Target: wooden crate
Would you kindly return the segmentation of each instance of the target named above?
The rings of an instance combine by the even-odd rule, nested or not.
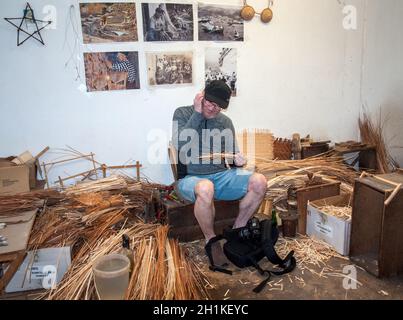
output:
[[[17,251],[19,252],[14,252],[0,255],[0,264],[5,263],[9,264],[7,269],[2,277],[0,277],[0,293],[1,295],[4,291],[7,285],[8,284],[23,261],[25,257],[26,253],[25,251]]]
[[[205,238],[194,215],[194,204],[180,204],[169,201],[164,203],[168,223],[170,227],[169,232],[169,237],[177,239],[182,242],[187,242]],[[239,201],[215,201],[215,223],[214,225],[216,234],[221,234],[224,229],[228,227],[232,227],[235,220],[239,212]]]
[[[307,217],[307,209],[308,201],[312,201],[330,197],[340,195],[340,182],[330,180],[326,180],[321,184],[313,186],[298,189],[297,192],[298,219],[298,232],[303,235],[306,235]]]
[[[237,133],[237,140],[240,151],[248,160],[250,162],[255,163],[259,163],[262,159],[269,160],[273,160],[273,145],[274,139],[273,135],[269,130],[263,129],[248,129],[241,132]]]
[[[356,180],[354,190],[351,239],[350,252],[350,258],[353,262],[367,270],[370,273],[378,277],[387,277],[403,273],[403,194],[402,187],[397,184],[403,184],[403,175],[398,173],[369,177],[364,177]],[[388,204],[388,200],[392,193],[396,194]],[[387,184],[386,180],[392,182]]]
[[[360,144],[356,146],[349,146],[351,147],[336,144],[334,150],[336,153],[336,155],[342,156],[354,153],[358,153],[358,158],[354,161],[352,165],[354,166],[355,162],[359,162],[359,167],[365,170],[371,169],[374,170],[378,170],[377,158],[376,147],[372,146],[364,145]]]
[[[325,144],[321,144],[308,146],[302,147],[301,154],[301,158],[304,159],[321,154],[326,152],[329,151],[329,144],[327,143]]]

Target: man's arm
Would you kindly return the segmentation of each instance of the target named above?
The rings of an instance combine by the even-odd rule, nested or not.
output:
[[[172,141],[176,149],[179,151],[180,149],[187,141],[180,141],[180,135],[184,130],[188,130],[188,135],[192,138],[197,134],[197,130],[200,126],[204,118],[202,114],[194,110],[192,114],[188,120],[181,109],[177,109],[174,114],[173,119],[173,124]]]
[[[149,25],[149,29],[155,30],[156,28],[155,20],[152,18],[150,18]]]
[[[189,118],[189,109],[184,109],[180,108],[175,111],[173,118],[173,129],[172,142],[175,147],[179,153],[179,158],[181,161],[181,155],[185,157],[187,153],[187,149],[181,148],[190,142],[194,148],[194,152],[191,151],[191,157],[197,157],[197,153],[199,149],[198,144],[199,143],[198,130],[202,124],[205,119],[202,113],[202,101],[204,97],[204,93],[200,93],[196,95],[194,100],[193,111]],[[188,161],[189,159],[185,160],[183,158],[182,163],[186,164],[183,161]]]
[[[233,143],[228,145],[226,143],[225,148],[225,153],[230,153],[235,154],[239,153],[239,149],[236,137],[235,129],[233,124],[231,120],[228,117],[228,124],[227,126],[229,130],[230,128],[232,135]]]

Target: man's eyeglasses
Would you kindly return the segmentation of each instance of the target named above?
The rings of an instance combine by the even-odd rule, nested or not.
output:
[[[210,110],[212,107],[215,112],[219,112],[223,110],[222,109],[219,105],[215,103],[205,99],[204,97],[203,100],[203,106],[206,106],[207,105]]]

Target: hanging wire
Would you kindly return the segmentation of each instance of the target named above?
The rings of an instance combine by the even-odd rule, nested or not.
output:
[[[77,74],[75,81],[80,80],[81,80],[81,76],[80,67],[79,63],[77,63],[75,56],[78,52],[79,41],[79,37],[77,29],[78,24],[77,23],[75,15],[75,7],[74,5],[70,5],[69,9],[68,18],[66,22],[65,35],[64,43],[63,46],[63,50],[67,44],[70,55],[68,59],[65,63],[65,68],[67,68],[71,62],[72,63],[73,63],[75,69]],[[72,28],[74,39],[74,46],[72,49],[68,40],[68,32],[71,26],[71,30]]]

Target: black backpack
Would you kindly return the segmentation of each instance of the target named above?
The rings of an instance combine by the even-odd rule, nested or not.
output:
[[[260,221],[256,218],[251,218],[245,227],[237,229],[230,229],[224,230],[224,233],[210,240],[205,247],[210,263],[210,270],[228,274],[232,274],[232,271],[216,265],[214,263],[212,255],[211,245],[225,238],[226,242],[223,247],[224,253],[229,261],[230,261],[239,268],[252,267],[256,268],[261,275],[267,275],[267,278],[260,283],[253,291],[257,293],[260,293],[270,279],[272,274],[277,275],[282,275],[293,271],[296,266],[296,261],[294,257],[294,251],[289,252],[285,259],[281,259],[276,252],[274,247],[278,239],[279,233],[277,225],[270,220],[266,220]],[[276,270],[264,270],[258,264],[265,256],[272,264],[276,265]]]

